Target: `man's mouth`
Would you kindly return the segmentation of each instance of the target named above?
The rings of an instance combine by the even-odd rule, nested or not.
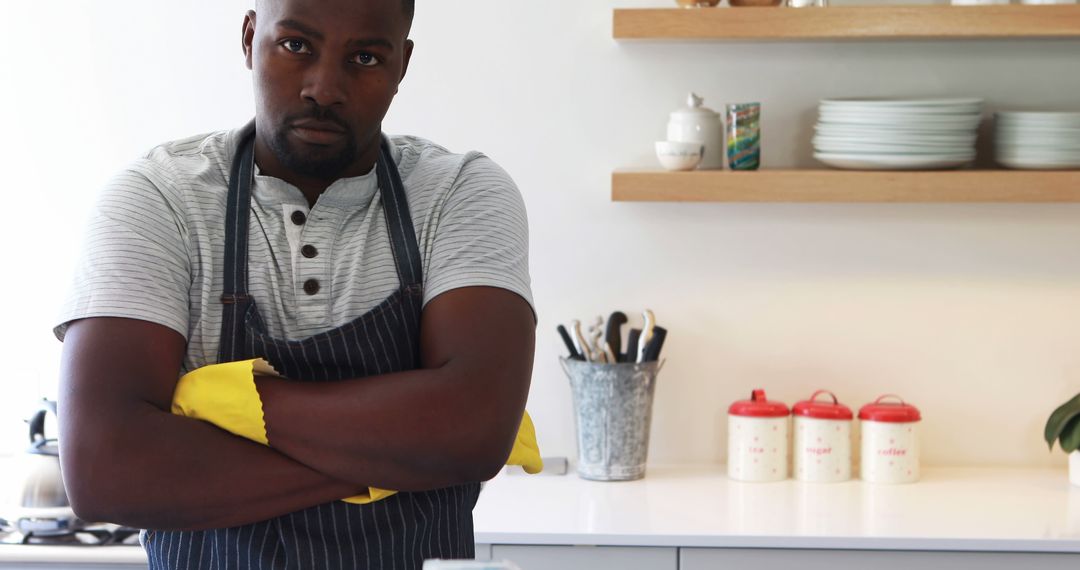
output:
[[[310,119],[303,119],[292,123],[292,131],[299,139],[310,144],[321,145],[331,145],[340,142],[347,134],[345,130],[335,122],[322,120]]]

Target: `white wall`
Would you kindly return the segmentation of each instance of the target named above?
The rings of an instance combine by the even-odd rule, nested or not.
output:
[[[1040,431],[1048,412],[1080,388],[1080,205],[818,205],[612,204],[609,173],[620,166],[653,166],[652,142],[663,136],[667,115],[694,89],[717,109],[725,102],[756,100],[763,102],[765,167],[813,166],[808,140],[818,98],[840,96],[981,96],[990,108],[1080,110],[1080,41],[796,43],[617,43],[611,39],[612,7],[665,5],[664,0],[420,1],[413,35],[418,50],[386,126],[389,132],[423,135],[456,150],[483,149],[513,174],[524,193],[531,219],[533,287],[540,316],[536,363],[530,404],[545,455],[575,454],[568,383],[555,362],[562,349],[554,330],[558,322],[649,306],[671,332],[656,398],[650,458],[656,462],[719,461],[723,456],[726,406],[759,386],[789,403],[825,386],[854,408],[887,391],[901,394],[924,411],[924,460],[931,464],[1061,465],[1065,458],[1047,453]],[[240,125],[252,113],[250,80],[241,58],[238,35],[247,0],[202,0],[187,3],[69,2],[5,6],[9,42],[0,59],[7,76],[0,94],[0,151],[7,180],[9,209],[0,230],[10,265],[0,283],[0,362],[4,363],[0,432],[15,432],[28,400],[54,389],[59,346],[47,331],[66,282],[79,225],[94,192],[110,174],[151,144],[192,133]]]

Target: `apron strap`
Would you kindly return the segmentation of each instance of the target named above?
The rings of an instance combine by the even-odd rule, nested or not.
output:
[[[221,300],[224,306],[219,349],[219,362],[228,362],[236,359],[237,344],[242,338],[239,325],[247,306],[247,267],[248,229],[250,209],[250,194],[254,162],[254,131],[240,140],[238,150],[231,165],[225,222],[224,284]]]
[[[421,258],[405,190],[390,150],[388,138],[384,137],[380,149],[380,157],[376,166],[379,188],[382,199],[384,213],[400,282],[402,288],[415,287],[423,287],[423,274]]]

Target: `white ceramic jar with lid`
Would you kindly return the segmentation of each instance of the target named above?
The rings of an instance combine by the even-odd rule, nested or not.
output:
[[[693,93],[689,93],[687,107],[672,112],[667,127],[667,137],[669,141],[700,143],[704,145],[704,154],[698,169],[722,169],[724,165],[724,131],[723,120],[720,114],[713,110],[703,106],[703,98]]]
[[[920,476],[918,433],[918,424],[922,419],[918,409],[894,395],[883,395],[873,402],[862,407],[858,413],[861,424],[861,478],[866,482],[895,484],[916,482]],[[898,402],[882,402],[887,399],[894,399]]]
[[[851,476],[852,455],[851,430],[853,415],[851,409],[839,402],[834,394],[825,390],[818,390],[807,400],[797,402],[792,408],[794,439],[793,457],[794,477],[800,481],[826,483],[848,481]],[[820,395],[827,395],[832,401],[817,400]]]
[[[728,478],[742,481],[759,482],[779,481],[787,478],[788,468],[787,460],[789,435],[788,425],[789,409],[784,403],[767,400],[764,390],[753,390],[750,399],[734,402],[728,409]]]

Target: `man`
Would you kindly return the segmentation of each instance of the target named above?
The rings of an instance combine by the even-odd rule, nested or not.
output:
[[[156,147],[110,183],[97,206],[72,295],[55,332],[65,342],[60,395],[61,455],[69,497],[80,518],[142,527],[151,568],[417,568],[426,558],[467,558],[473,555],[472,510],[482,481],[492,477],[506,461],[522,418],[532,366],[535,323],[528,282],[526,213],[518,190],[503,171],[481,154],[456,155],[413,136],[383,139],[381,124],[411,58],[412,0],[260,0],[243,21],[242,48],[255,85],[255,121],[242,129],[194,137]],[[230,434],[209,423],[170,413],[179,377],[218,364],[262,357],[289,379],[254,378],[269,446]],[[369,488],[395,489],[399,493],[365,505],[341,500],[365,494]]]

